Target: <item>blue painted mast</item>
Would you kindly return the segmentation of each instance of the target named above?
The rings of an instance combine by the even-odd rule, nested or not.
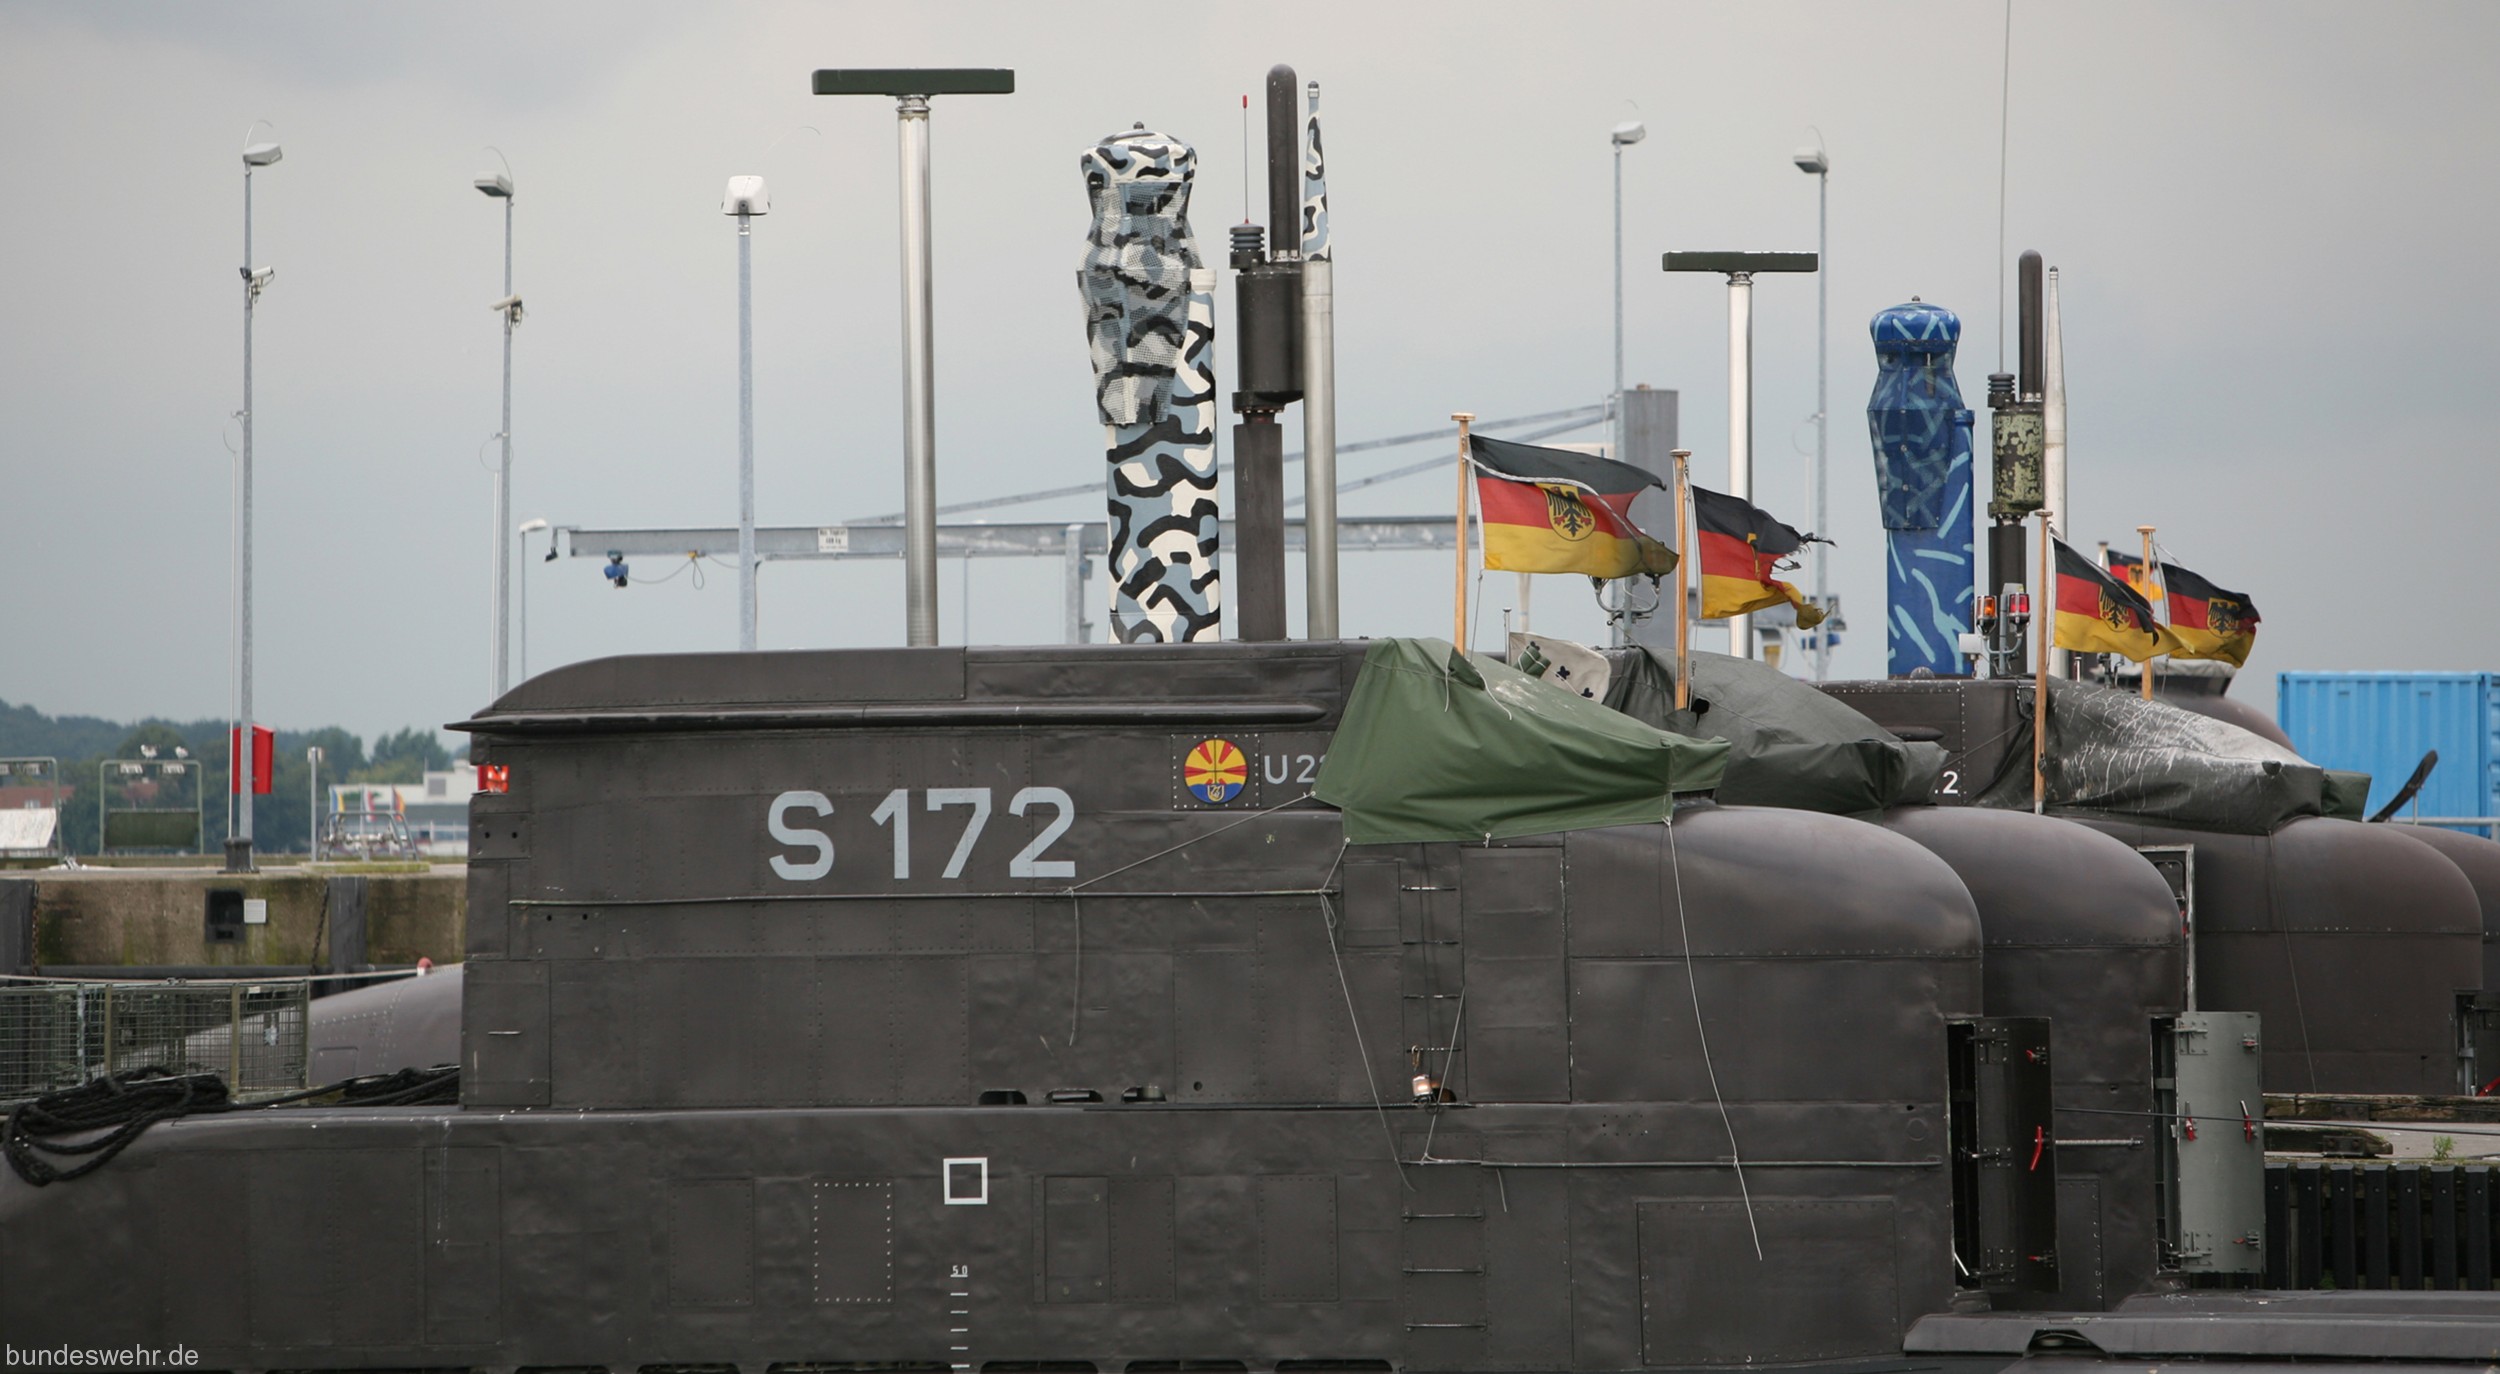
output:
[[[1959,652],[1959,635],[1974,629],[1974,580],[1972,414],[1965,406],[1952,372],[1961,324],[1955,312],[1915,300],[1880,311],[1869,325],[1880,369],[1867,412],[1887,548],[1889,674],[1898,678],[1923,668],[1938,676],[1966,676],[1971,669]]]

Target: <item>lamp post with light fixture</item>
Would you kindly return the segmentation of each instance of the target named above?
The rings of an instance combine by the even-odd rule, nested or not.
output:
[[[1614,127],[1610,134],[1614,164],[1614,324],[1613,382],[1609,403],[1615,414],[1619,441],[1621,425],[1621,394],[1624,388],[1624,328],[1622,242],[1622,157],[1624,149],[1643,140],[1646,135],[1645,125],[1639,121],[1627,121]],[[1622,458],[1619,445],[1615,457]]]
[[[521,302],[512,290],[512,247],[514,184],[508,168],[501,174],[473,179],[473,185],[483,194],[501,201],[504,213],[504,297],[489,306],[503,318],[502,398],[501,453],[497,476],[493,527],[499,532],[508,525],[510,504],[512,335],[523,314]],[[498,697],[508,690],[510,545],[499,537],[496,542],[492,624],[493,641],[492,654],[495,688]]]
[[[752,296],[751,291],[751,218],[768,213],[769,201],[765,179],[755,174],[730,177],[724,194],[723,212],[737,218],[739,351],[739,649],[751,653],[757,648],[756,600],[755,511],[753,468]]]
[[[1828,530],[1827,481],[1828,394],[1827,389],[1828,336],[1828,154],[1821,145],[1797,151],[1792,157],[1797,168],[1818,178],[1818,269],[1817,442],[1814,474],[1814,533],[1821,534]],[[1813,677],[1818,683],[1828,678],[1831,626],[1828,621],[1808,632],[1814,636]],[[1813,603],[1829,612],[1825,543],[1813,545]]]
[[[1625,458],[1627,434],[1623,400],[1624,384],[1624,320],[1622,197],[1622,156],[1625,149],[1646,137],[1645,124],[1636,120],[1618,124],[1609,132],[1613,155],[1614,315],[1612,387],[1608,395],[1610,454],[1618,460]],[[1612,643],[1618,648],[1628,642],[1629,620],[1619,614],[1612,617]],[[1628,594],[1628,584],[1617,581],[1613,594],[1615,610],[1620,611]],[[1523,621],[1530,582],[1524,574],[1519,578]]]
[[[236,657],[238,729],[233,738],[241,742],[231,763],[236,799],[234,828],[225,841],[227,871],[252,872],[254,828],[253,666],[252,531],[255,420],[253,410],[253,327],[257,299],[274,275],[274,269],[252,266],[251,236],[252,180],[254,170],[280,162],[283,148],[273,141],[245,146],[241,153],[244,172],[244,264],[241,270],[244,290],[243,394],[237,516],[237,629],[239,644]]]

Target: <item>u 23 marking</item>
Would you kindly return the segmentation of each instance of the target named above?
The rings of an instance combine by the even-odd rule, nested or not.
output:
[[[1305,785],[1315,784],[1317,772],[1325,757],[1324,753],[1286,753],[1282,754],[1262,754],[1260,766],[1263,780],[1270,785],[1281,785],[1289,782]]]

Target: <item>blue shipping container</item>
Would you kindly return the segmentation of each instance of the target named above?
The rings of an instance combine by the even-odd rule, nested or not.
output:
[[[2373,811],[2393,797],[2426,752],[2436,749],[2440,760],[2405,815],[2456,817],[2500,815],[2500,674],[2451,672],[2319,672],[2280,672],[2276,719],[2305,758],[2324,767],[2365,771],[2373,776],[2369,805]]]

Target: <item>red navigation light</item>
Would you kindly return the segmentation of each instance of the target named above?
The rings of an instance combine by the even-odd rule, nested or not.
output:
[[[477,790],[483,793],[504,794],[509,792],[509,767],[504,765],[480,764],[477,768]]]
[[[2009,595],[2011,616],[2018,621],[2028,620],[2032,612],[2031,597],[2027,591],[2017,591]]]

